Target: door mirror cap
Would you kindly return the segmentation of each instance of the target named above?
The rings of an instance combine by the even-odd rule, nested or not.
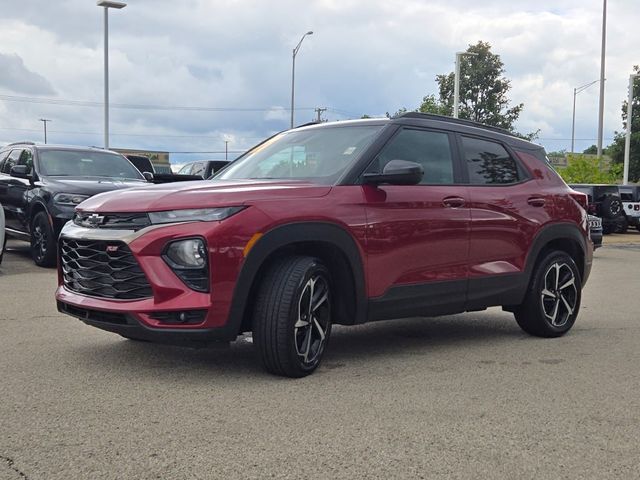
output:
[[[154,177],[153,173],[146,171],[144,171],[143,174],[144,177],[147,182],[152,182],[154,181]]]
[[[424,169],[419,163],[399,159],[395,159],[388,162],[383,169],[383,173],[367,173],[363,175],[364,183],[376,185],[380,184],[403,185],[415,185],[421,182],[424,175]]]
[[[15,165],[11,168],[10,172],[10,176],[18,178],[29,178],[30,176],[28,172],[28,167],[25,165]]]

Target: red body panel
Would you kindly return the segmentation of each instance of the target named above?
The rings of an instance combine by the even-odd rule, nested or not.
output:
[[[266,234],[280,225],[302,222],[323,222],[337,225],[349,234],[357,247],[364,272],[365,290],[369,298],[382,296],[393,287],[482,277],[523,272],[534,239],[544,225],[563,222],[580,225],[587,236],[586,213],[568,193],[568,187],[551,173],[538,167],[534,158],[525,153],[518,153],[534,178],[520,184],[509,186],[390,186],[349,185],[329,187],[299,182],[254,181],[189,182],[132,189],[114,194],[98,195],[83,203],[79,210],[101,212],[142,212],[244,205],[248,207],[222,222],[198,222],[149,227],[128,243],[153,289],[153,298],[133,301],[112,300],[89,297],[72,292],[61,285],[57,291],[57,299],[68,304],[99,310],[131,313],[145,326],[168,329],[148,316],[155,311],[173,311],[204,308],[208,312],[203,323],[196,325],[171,325],[170,329],[216,328],[227,323],[237,281],[244,266],[247,245],[255,234]],[[210,293],[200,293],[190,289],[181,281],[162,258],[161,253],[170,240],[198,235],[206,240],[210,269]]]

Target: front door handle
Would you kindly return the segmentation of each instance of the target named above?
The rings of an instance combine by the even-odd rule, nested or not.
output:
[[[443,199],[443,204],[445,207],[452,208],[456,208],[463,207],[466,203],[464,198],[460,197],[447,197]]]
[[[543,207],[546,203],[544,198],[542,197],[530,197],[527,201],[531,206],[538,207]]]

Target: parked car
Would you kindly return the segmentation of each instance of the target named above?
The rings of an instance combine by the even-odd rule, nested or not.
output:
[[[623,208],[628,224],[633,226],[640,232],[640,185],[620,185],[619,189],[622,202]]]
[[[0,203],[0,266],[2,263],[3,257],[6,245],[5,221],[4,211]]]
[[[207,161],[198,161],[185,164],[177,173],[181,175],[196,175],[203,179],[208,179],[228,165],[231,162],[225,161],[214,161],[211,160]]]
[[[188,181],[201,180],[204,178],[198,175],[176,174],[172,173],[170,169],[162,169],[154,166],[148,157],[141,155],[126,155],[127,159],[132,162],[137,169],[142,173],[147,180],[153,183],[168,183],[180,181]]]
[[[134,339],[183,344],[235,339],[239,333],[253,331],[253,341],[268,372],[297,378],[309,374],[320,364],[333,324],[353,325],[376,320],[449,314],[500,306],[512,313],[522,329],[535,336],[558,337],[569,331],[578,316],[582,290],[591,270],[593,248],[588,236],[585,195],[571,190],[546,162],[545,149],[501,130],[472,122],[409,112],[396,118],[337,122],[298,128],[276,135],[244,154],[211,181],[182,183],[170,190],[157,186],[97,196],[78,206],[76,216],[61,232],[59,284],[56,295],[58,309],[96,327]],[[94,262],[82,261],[88,254]]]
[[[70,146],[42,145],[24,142],[11,144],[0,149],[0,201],[4,207],[7,234],[31,243],[31,255],[38,266],[54,266],[56,262],[56,241],[63,225],[73,217],[74,207],[94,194],[148,184],[141,173],[123,156],[117,153],[96,148],[86,148]]]
[[[603,237],[602,224],[602,220],[598,217],[588,214],[588,224],[590,232],[590,237],[592,241],[594,246],[594,250],[602,246]]]
[[[628,225],[620,195],[619,187],[615,185],[589,184],[570,184],[571,189],[587,194],[589,205],[589,213],[602,218],[602,227],[604,235],[617,232],[622,233],[626,232]]]

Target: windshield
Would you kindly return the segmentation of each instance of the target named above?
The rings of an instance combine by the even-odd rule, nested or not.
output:
[[[48,176],[92,176],[134,179],[144,179],[139,171],[125,158],[120,155],[105,152],[95,151],[61,150],[40,150],[39,155],[39,162],[41,173]]]
[[[338,179],[348,165],[356,161],[383,126],[379,125],[342,126],[337,125],[333,127],[315,128],[287,132],[280,134],[251,150],[220,173],[215,179],[294,179],[309,180],[323,184],[332,184]]]

